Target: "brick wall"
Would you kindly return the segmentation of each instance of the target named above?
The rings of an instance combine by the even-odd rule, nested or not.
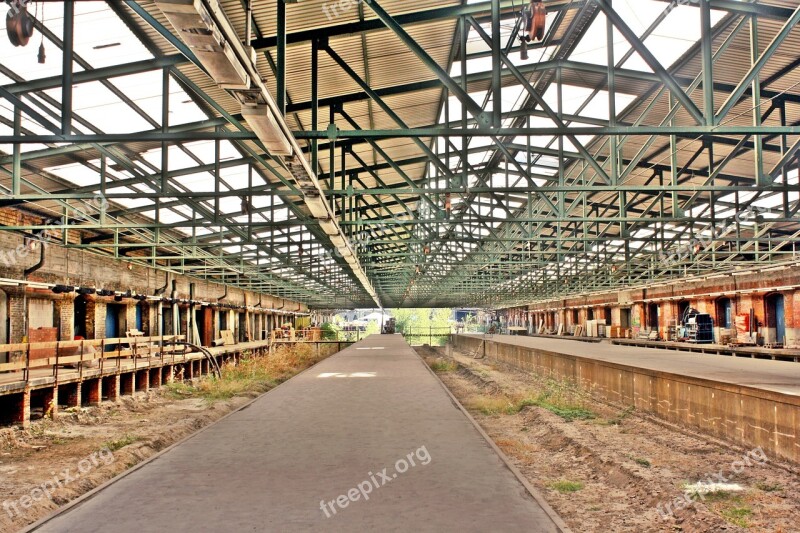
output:
[[[591,308],[597,320],[605,317],[604,308],[611,305],[613,326],[621,323],[621,309],[631,307],[631,328],[648,328],[648,308],[654,302],[659,308],[659,330],[663,337],[671,321],[680,319],[679,303],[685,301],[702,313],[708,313],[714,318],[715,326],[719,325],[722,318],[718,316],[717,303],[720,298],[730,298],[733,315],[747,313],[752,309],[758,322],[762,324],[760,332],[767,341],[776,341],[775,328],[766,327],[767,311],[765,300],[770,288],[800,285],[800,272],[795,268],[767,273],[756,273],[718,279],[678,281],[672,284],[655,288],[612,292],[590,297],[573,297],[557,303],[550,301],[530,305],[529,310],[539,316],[547,310],[557,306],[564,307],[568,323],[573,323],[572,311],[578,309],[579,324],[585,324]],[[800,345],[800,290],[790,289],[780,291],[784,298],[785,320],[786,331],[785,336],[786,344],[790,346]],[[750,290],[754,293],[741,293]]]
[[[29,281],[110,289],[120,291],[130,290],[140,294],[152,295],[166,283],[166,273],[137,265],[130,270],[126,262],[80,250],[67,249],[55,243],[60,239],[60,232],[54,232],[46,250],[46,260],[43,267],[29,276]],[[40,260],[40,250],[24,248],[22,235],[0,231],[0,277],[22,280],[24,270]],[[58,295],[46,291],[35,293],[36,297],[54,300],[61,340],[73,339],[74,334],[74,294]],[[9,343],[22,342],[25,335],[23,288],[7,288],[7,315],[9,319]],[[176,298],[189,299],[189,283],[195,283],[195,299],[214,303],[225,293],[224,286],[179,275],[170,275],[170,280],[176,280]],[[259,295],[230,287],[225,302],[235,305],[255,304],[260,300],[265,308],[285,305],[285,309],[308,311],[306,306],[267,295]],[[87,338],[101,339],[106,337],[105,324],[107,304],[111,299],[90,297],[87,306]],[[25,215],[16,210],[0,208],[0,225],[43,224],[43,219]],[[150,302],[143,314],[143,328],[156,336],[159,331],[158,304]],[[129,329],[136,326],[136,300],[127,300],[128,307],[124,315]],[[69,241],[77,244],[82,237],[79,231],[71,231]],[[187,333],[187,318],[185,308],[181,318],[181,332]],[[172,326],[170,321],[165,326],[165,334],[171,334]],[[218,337],[217,323],[215,319],[213,339]],[[29,288],[28,298],[35,294]],[[237,322],[229,329],[236,329]]]

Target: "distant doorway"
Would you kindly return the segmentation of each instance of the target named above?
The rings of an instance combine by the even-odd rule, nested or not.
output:
[[[765,299],[766,307],[767,328],[775,332],[775,341],[781,343],[785,342],[785,307],[784,296],[781,294],[774,294],[769,296]]]
[[[657,303],[652,303],[648,305],[648,327],[652,330],[659,328],[659,307]]]
[[[73,322],[74,335],[86,339],[90,338],[87,325],[88,311],[88,306],[89,302],[87,297],[84,295],[79,295],[74,301],[74,324]]]
[[[690,302],[686,300],[678,302],[678,321],[682,324],[687,311],[690,307]]]
[[[732,303],[730,298],[720,298],[717,302],[717,320],[720,327],[727,329],[732,328]]]
[[[623,329],[627,329],[631,327],[631,308],[623,308],[620,312],[620,324]]]

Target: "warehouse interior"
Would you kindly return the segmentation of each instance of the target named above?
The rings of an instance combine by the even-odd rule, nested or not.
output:
[[[213,373],[245,352],[272,354],[276,340],[321,342],[317,328],[345,309],[451,308],[476,320],[472,331],[459,320],[444,335],[451,347],[528,369],[542,364],[545,343],[567,341],[580,347],[642,351],[680,373],[670,351],[716,360],[753,359],[752,370],[730,369],[734,380],[800,362],[800,13],[796,0],[119,0],[56,1],[4,0],[6,36],[0,35],[0,403],[0,423],[30,425],[32,410],[91,404],[162,387],[178,368],[191,378]],[[700,428],[744,446],[756,443],[790,463],[800,463],[800,444],[781,441],[800,421],[798,391],[790,387],[768,397],[794,414],[778,417],[772,441],[726,430]],[[161,363],[141,370],[138,338]],[[98,376],[85,377],[81,368],[88,353],[101,361]],[[77,356],[76,375],[59,374]],[[117,352],[113,370],[102,365]]]

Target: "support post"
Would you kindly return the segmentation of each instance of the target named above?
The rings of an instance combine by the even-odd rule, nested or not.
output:
[[[501,53],[501,27],[500,0],[491,0],[492,32],[492,99],[493,103],[492,112],[492,125],[497,128],[501,127],[502,120],[501,116],[502,112],[502,79],[501,70],[502,66]],[[461,76],[465,76],[464,72]]]
[[[276,103],[282,115],[286,114],[286,48],[287,44],[286,37],[287,30],[286,25],[286,5],[285,0],[276,0],[277,4],[277,66],[276,71],[277,93]]]
[[[72,96],[73,74],[73,51],[74,19],[74,2],[64,2],[62,61],[62,106],[61,129],[63,135],[70,135],[72,128]]]

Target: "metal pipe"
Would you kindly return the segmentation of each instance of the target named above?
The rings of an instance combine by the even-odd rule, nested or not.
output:
[[[46,246],[43,242],[41,245],[41,251],[40,260],[34,265],[24,270],[23,279],[27,279],[29,275],[37,271],[43,267],[45,263],[46,255]]]

